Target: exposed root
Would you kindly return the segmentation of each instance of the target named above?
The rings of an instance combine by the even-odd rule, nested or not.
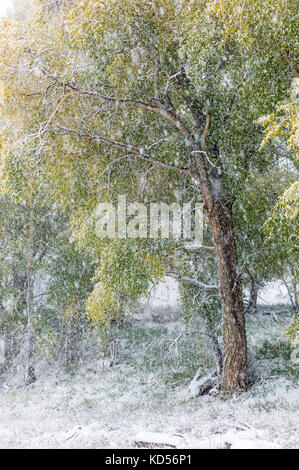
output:
[[[213,394],[218,393],[219,387],[217,373],[218,372],[214,371],[209,374],[203,376],[201,370],[199,369],[196,374],[194,378],[188,387],[188,391],[190,398],[195,398],[207,394]]]

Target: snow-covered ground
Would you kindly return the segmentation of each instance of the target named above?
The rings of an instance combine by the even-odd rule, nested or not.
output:
[[[253,389],[245,395],[231,399],[204,397],[187,402],[179,393],[169,393],[168,397],[164,396],[165,391],[152,386],[150,382],[127,389],[121,390],[121,382],[117,387],[115,383],[119,371],[115,370],[109,379],[105,374],[101,377],[83,376],[57,384],[34,385],[30,388],[19,390],[11,390],[1,395],[0,422],[0,448],[7,448],[119,448],[136,447],[136,442],[154,442],[158,448],[163,444],[180,448],[223,448],[227,446],[234,448],[299,448],[299,414],[298,391],[284,380],[271,380],[267,383]],[[152,388],[152,401],[143,395],[143,389]],[[134,384],[134,373],[132,369],[132,381]]]
[[[156,447],[167,446],[181,448],[299,448],[299,394],[293,376],[287,377],[290,366],[282,357],[270,358],[273,350],[263,346],[265,339],[275,346],[282,338],[285,319],[281,322],[267,316],[249,321],[248,329],[250,350],[256,352],[259,365],[263,372],[263,378],[246,393],[232,398],[207,396],[190,400],[185,393],[193,371],[184,368],[190,354],[188,342],[184,343],[169,361],[162,361],[163,354],[155,352],[153,345],[158,337],[160,343],[165,333],[177,335],[178,324],[162,325],[151,324],[133,327],[124,340],[124,348],[120,363],[111,367],[97,367],[95,361],[93,369],[88,371],[82,366],[72,375],[46,375],[28,388],[14,385],[8,380],[0,386],[0,448],[128,448],[152,445]],[[259,321],[259,334],[255,334],[257,327]],[[189,360],[193,364],[196,355]]]
[[[258,298],[258,305],[265,305],[282,304],[286,305],[290,302],[286,286],[284,285],[282,281],[272,281],[259,291]]]

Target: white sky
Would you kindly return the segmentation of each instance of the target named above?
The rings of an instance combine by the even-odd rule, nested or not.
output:
[[[7,9],[7,8],[11,6],[11,0],[0,0],[0,16],[5,16]]]

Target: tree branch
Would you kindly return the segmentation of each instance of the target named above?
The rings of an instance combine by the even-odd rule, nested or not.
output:
[[[186,138],[190,145],[194,146],[196,144],[196,140],[194,136],[183,121],[171,110],[165,108],[160,101],[155,100],[157,104],[153,104],[129,98],[119,98],[101,95],[101,93],[84,90],[76,83],[64,82],[57,78],[56,76],[49,73],[44,69],[40,69],[44,75],[53,80],[58,84],[64,87],[68,87],[74,91],[79,95],[96,99],[103,103],[114,104],[118,106],[134,106],[140,109],[144,109],[148,111],[153,112],[163,117],[172,123]]]
[[[166,275],[170,276],[183,282],[189,283],[200,288],[201,289],[205,290],[207,292],[214,292],[218,293],[219,291],[219,287],[215,285],[208,285],[199,281],[196,279],[191,278],[183,276],[177,273],[168,273],[167,271]]]
[[[133,146],[119,142],[100,136],[81,133],[76,131],[57,124],[51,125],[66,134],[73,135],[79,138],[88,140],[101,142],[102,144],[119,148],[128,152],[143,160],[155,165],[184,174],[190,175],[190,171],[188,167],[178,167],[174,165],[164,162],[157,160],[148,154],[144,154],[141,150]],[[110,166],[120,160],[119,158],[113,162],[112,162],[107,166]]]

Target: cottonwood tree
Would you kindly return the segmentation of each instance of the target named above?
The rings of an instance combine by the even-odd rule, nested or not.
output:
[[[283,279],[294,263],[294,257],[290,252],[286,245],[281,243],[280,239],[273,236],[271,240],[265,235],[266,221],[271,215],[273,209],[282,193],[295,181],[296,175],[292,163],[289,161],[285,168],[277,168],[268,170],[266,173],[258,172],[254,172],[248,177],[243,189],[238,196],[235,206],[234,217],[238,242],[238,248],[240,255],[240,262],[243,272],[243,278],[250,290],[250,294],[246,311],[256,313],[258,292],[264,284],[275,279]]]
[[[8,349],[8,367],[20,358],[24,370],[24,379],[26,386],[36,381],[35,364],[37,360],[36,345],[40,332],[44,333],[44,341],[51,332],[61,333],[61,339],[57,333],[56,351],[52,352],[59,357],[62,342],[76,342],[70,337],[73,329],[81,332],[88,321],[80,319],[80,312],[83,308],[87,294],[91,291],[90,279],[93,272],[93,263],[87,255],[78,253],[70,239],[67,223],[67,216],[51,198],[49,182],[40,171],[39,162],[40,155],[36,151],[35,146],[28,145],[22,138],[18,139],[29,120],[15,119],[16,111],[13,106],[10,113],[3,113],[7,101],[4,94],[1,117],[2,132],[0,184],[0,226],[1,242],[0,283],[1,315],[0,328],[7,339]],[[65,350],[66,364],[73,355],[69,353],[73,344],[67,344]],[[27,118],[35,113],[36,108],[27,108]],[[13,125],[13,136],[9,131]],[[50,316],[47,321],[44,316]]]
[[[16,367],[24,372],[25,383],[28,385],[36,379],[35,367],[38,362],[43,361],[51,362],[51,357],[64,367],[72,364],[80,355],[82,334],[89,329],[90,323],[83,313],[86,299],[92,290],[91,278],[93,273],[93,265],[86,253],[80,254],[70,239],[66,218],[50,200],[35,196],[34,217],[29,202],[21,198],[16,199],[9,193],[0,197],[0,314],[0,330],[6,341],[6,369],[12,370]]]
[[[298,266],[298,221],[299,217],[298,210],[299,184],[296,180],[279,198],[264,226],[264,230],[266,234],[267,238],[270,243],[274,241],[280,244],[281,249],[289,261],[289,276],[291,280],[290,285],[284,280],[288,291],[291,305],[294,313],[298,313],[298,281],[299,277]]]
[[[124,173],[134,175],[137,168],[150,168],[157,180],[168,171],[169,181],[176,178],[193,186],[194,197],[201,193],[214,243],[219,275],[219,290],[223,320],[223,365],[220,375],[220,388],[227,393],[247,389],[247,352],[241,270],[238,261],[232,208],[251,170],[264,171],[278,160],[277,153],[258,152],[261,141],[261,130],[255,122],[260,116],[271,112],[290,86],[294,71],[294,23],[292,2],[277,2],[204,1],[138,0],[134,3],[126,0],[97,2],[85,1],[56,2],[42,1],[34,2],[34,15],[23,30],[14,34],[14,46],[20,55],[5,55],[1,74],[6,82],[6,99],[17,112],[16,102],[32,103],[39,109],[29,125],[41,156],[40,164],[48,175],[52,174],[56,193],[64,194],[65,188],[60,184],[55,185],[55,174],[62,172],[65,163],[70,174],[90,162],[93,181],[98,179],[98,201],[103,194],[103,187],[125,188]],[[82,187],[82,178],[78,178],[83,199],[91,186]],[[93,196],[87,210],[93,211],[97,201]],[[166,190],[168,177],[162,180]],[[202,289],[209,290],[209,285],[202,284]],[[275,18],[270,14],[274,8],[276,12]],[[75,156],[71,161],[65,154]],[[22,85],[26,75],[26,88]]]

